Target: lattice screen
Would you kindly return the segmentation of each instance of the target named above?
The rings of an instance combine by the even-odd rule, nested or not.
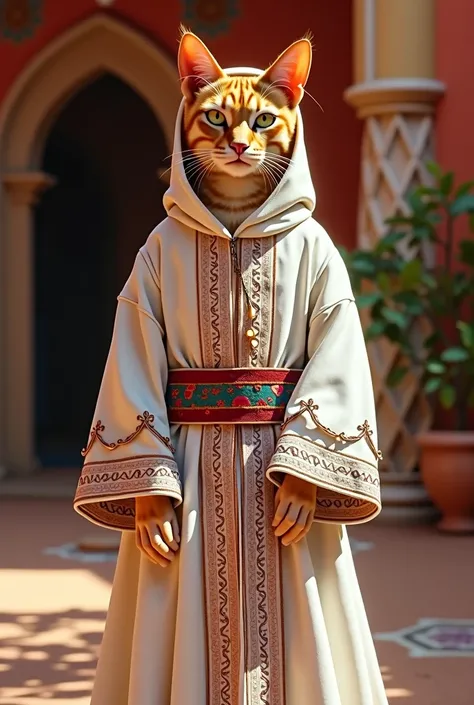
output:
[[[424,164],[432,158],[433,119],[431,115],[412,113],[408,114],[394,113],[369,117],[366,121],[362,147],[362,176],[359,217],[359,246],[370,248],[385,232],[385,219],[397,213],[407,213],[406,195],[415,186],[421,183],[428,184],[431,177]],[[431,410],[416,375],[409,373],[402,384],[393,389],[388,388],[386,384],[387,377],[397,362],[399,351],[388,343],[378,342],[369,345],[377,408],[380,439],[378,444],[386,456],[381,468],[384,472],[409,474],[413,472],[417,463],[418,453],[416,434],[429,428],[431,420]]]

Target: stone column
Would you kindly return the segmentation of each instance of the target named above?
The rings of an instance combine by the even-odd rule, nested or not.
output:
[[[345,93],[345,98],[364,122],[361,156],[361,177],[358,224],[358,246],[371,247],[385,232],[385,219],[397,213],[407,213],[406,195],[417,184],[431,182],[425,165],[434,155],[434,114],[437,102],[444,93],[444,85],[435,79],[434,54],[435,32],[435,0],[354,0],[354,84]],[[386,379],[397,358],[397,350],[386,343],[370,344],[370,350],[377,404],[380,440],[386,459],[382,466],[382,495],[385,507],[380,520],[423,521],[432,515],[433,510],[416,470],[418,455],[416,434],[427,429],[431,422],[431,411],[416,375],[408,376],[402,385],[394,390],[387,387]]]
[[[36,466],[34,442],[34,314],[33,309],[34,259],[33,238],[34,234],[33,209],[43,191],[55,183],[52,177],[42,172],[21,172],[2,175],[5,192],[4,225],[4,243],[2,276],[4,302],[3,309],[4,350],[2,415],[3,419],[4,457],[6,469],[17,474],[27,474],[33,472]]]

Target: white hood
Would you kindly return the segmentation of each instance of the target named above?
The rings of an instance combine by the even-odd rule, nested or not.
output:
[[[292,157],[292,161],[278,185],[263,205],[244,221],[235,232],[235,237],[243,237],[254,238],[275,235],[291,229],[312,216],[316,199],[309,168],[305,146],[302,116],[298,108],[296,136]],[[163,202],[168,215],[195,230],[212,235],[217,235],[230,238],[232,234],[211,213],[201,201],[189,184],[181,158],[172,158],[170,186],[164,196]],[[181,133],[184,105],[184,98],[179,109],[176,122],[173,153],[179,157],[182,150]],[[230,75],[258,75],[262,73],[259,69],[236,67],[224,71]]]

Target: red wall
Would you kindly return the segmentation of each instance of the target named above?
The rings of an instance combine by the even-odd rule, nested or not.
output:
[[[470,0],[451,0],[437,3],[437,40],[436,45],[437,77],[447,85],[446,94],[439,107],[437,122],[437,159],[446,168],[454,170],[459,180],[474,179],[474,95],[473,86],[474,47],[472,31],[474,24],[474,3]]]
[[[343,102],[342,93],[352,80],[351,0],[326,1],[298,0],[298,11],[288,12],[289,0],[273,0],[270,14],[266,3],[257,3],[253,0],[237,0],[240,12],[227,33],[212,39],[204,38],[222,65],[252,65],[265,67],[290,43],[310,29],[314,35],[314,60],[312,74],[307,89],[323,107],[323,113],[307,95],[303,103],[307,142],[313,178],[318,196],[317,216],[336,241],[350,246],[355,243],[356,209],[357,205],[361,127],[352,110]],[[37,29],[33,37],[19,44],[4,41],[0,43],[0,101],[16,76],[32,57],[48,42],[70,26],[99,10],[92,0],[45,0],[42,26]],[[183,19],[180,2],[155,3],[148,0],[116,0],[110,13],[143,31],[173,56],[177,47],[178,25]],[[162,4],[167,6],[165,12],[158,9]]]

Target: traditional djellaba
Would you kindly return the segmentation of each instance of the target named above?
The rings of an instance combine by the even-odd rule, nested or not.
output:
[[[311,42],[305,38],[294,43],[265,71],[247,68],[222,69],[205,45],[192,32],[182,32],[178,60],[183,97],[177,118],[170,185],[164,199],[167,216],[149,236],[119,297],[115,326],[75,500],[75,509],[92,522],[123,532],[108,617],[92,697],[92,705],[388,705],[347,536],[346,525],[369,521],[380,512],[377,435],[372,384],[360,320],[344,263],[330,237],[313,218],[315,196],[308,166],[299,106],[311,65]]]

